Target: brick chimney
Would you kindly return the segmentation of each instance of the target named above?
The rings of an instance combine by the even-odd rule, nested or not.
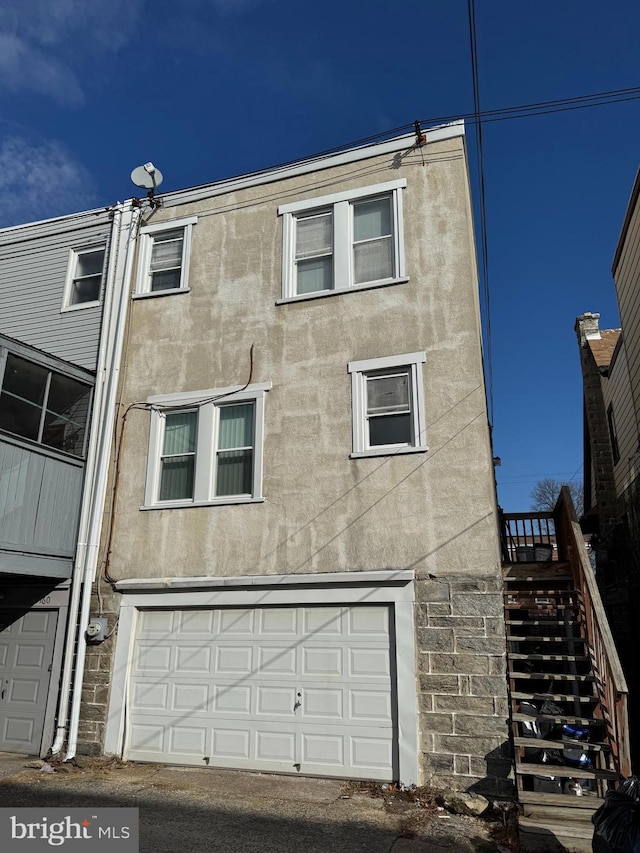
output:
[[[575,328],[581,348],[589,339],[601,339],[599,324],[600,314],[596,313],[586,312],[576,318]]]

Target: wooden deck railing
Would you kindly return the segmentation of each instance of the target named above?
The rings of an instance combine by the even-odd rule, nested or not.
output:
[[[628,710],[628,688],[613,639],[593,570],[589,561],[583,535],[578,523],[569,488],[563,487],[553,512],[503,513],[502,538],[503,559],[507,562],[545,562],[535,550],[542,551],[542,545],[553,546],[551,559],[570,563],[575,588],[581,595],[584,606],[585,629],[605,725],[615,770],[625,778],[631,774]]]
[[[503,561],[508,562],[544,562],[557,559],[556,539],[553,513],[547,512],[530,512],[528,513],[502,513],[503,524],[502,537]]]
[[[628,715],[628,688],[613,639],[593,570],[587,555],[582,532],[578,523],[569,489],[563,487],[554,511],[555,528],[557,532],[559,559],[570,563],[576,589],[582,594],[586,632],[599,696],[616,771],[624,777],[631,775],[631,766]]]

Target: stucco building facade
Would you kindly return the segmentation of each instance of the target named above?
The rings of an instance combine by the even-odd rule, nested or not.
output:
[[[504,794],[508,789],[504,615],[492,460],[486,409],[472,216],[463,125],[458,123],[427,132],[424,141],[410,135],[269,171],[164,195],[159,206],[141,211],[121,372],[116,440],[96,583],[111,637],[87,651],[79,749],[143,760],[480,788]]]

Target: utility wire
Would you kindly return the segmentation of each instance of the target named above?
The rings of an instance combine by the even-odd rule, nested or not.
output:
[[[475,0],[468,0],[469,35],[470,41],[475,126],[476,130],[476,150],[478,174],[480,191],[479,195],[480,215],[480,248],[483,292],[484,296],[486,329],[485,359],[487,374],[488,412],[490,427],[493,423],[494,403],[492,355],[491,316],[490,303],[488,246],[487,241],[486,202],[483,150],[482,121],[480,107],[480,90],[475,9]]]

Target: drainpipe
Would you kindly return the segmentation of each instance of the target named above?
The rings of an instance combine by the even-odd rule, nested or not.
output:
[[[140,211],[129,202],[124,208],[119,238],[121,250],[124,243],[124,253],[119,252],[115,273],[112,321],[108,329],[107,352],[104,378],[106,386],[101,424],[95,480],[90,509],[89,529],[85,557],[76,651],[75,673],[65,762],[74,757],[76,753],[86,650],[86,631],[90,614],[92,586],[96,573],[104,507],[116,414],[116,401],[119,382],[121,360],[127,315],[131,276],[134,258],[136,226]]]
[[[109,462],[119,367],[129,290],[128,286],[133,260],[132,235],[138,212],[132,212],[131,202],[115,207],[111,241],[113,257],[105,289],[105,305],[103,320],[84,488],[65,647],[65,652],[56,735],[51,751],[56,755],[62,748],[69,727],[69,743],[66,760],[75,754],[86,643],[85,634],[89,611],[91,587],[97,563],[97,553]],[[73,691],[71,686],[74,664],[74,651],[77,655],[75,662],[76,670]],[[72,732],[74,739],[72,753],[70,748]],[[72,699],[71,718],[68,705]]]

